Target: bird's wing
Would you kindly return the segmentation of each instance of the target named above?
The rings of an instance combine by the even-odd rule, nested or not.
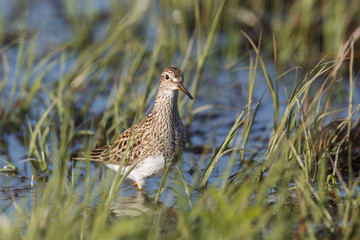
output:
[[[120,165],[122,161],[125,161],[125,165],[130,165],[135,162],[138,158],[144,151],[144,142],[148,142],[150,135],[148,130],[150,127],[152,120],[153,116],[154,115],[150,114],[139,123],[126,130],[113,142],[105,146],[99,148],[93,149],[90,153],[89,160],[94,161],[99,161],[112,164],[116,164]],[[81,154],[85,157],[86,153]]]

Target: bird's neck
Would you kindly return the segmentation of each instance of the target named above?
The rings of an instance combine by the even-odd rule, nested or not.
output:
[[[152,113],[160,116],[163,118],[180,118],[178,110],[178,91],[166,90],[159,89],[159,92],[155,100],[155,102],[154,107]]]

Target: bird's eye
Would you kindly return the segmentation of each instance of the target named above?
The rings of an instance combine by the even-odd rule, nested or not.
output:
[[[164,77],[168,80],[169,79],[169,75],[167,75]]]

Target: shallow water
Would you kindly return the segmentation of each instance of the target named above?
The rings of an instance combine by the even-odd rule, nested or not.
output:
[[[195,100],[195,109],[208,108],[194,115],[194,119],[187,130],[189,134],[189,143],[183,157],[183,161],[177,164],[185,179],[189,184],[193,179],[192,172],[199,167],[203,170],[213,154],[211,150],[205,157],[205,163],[199,163],[199,159],[203,157],[201,151],[197,152],[193,150],[207,146],[213,149],[219,147],[231,128],[237,116],[245,107],[247,99],[248,75],[247,63],[238,63],[232,70],[214,69],[209,66],[205,67],[198,95]],[[61,17],[61,13],[57,7],[57,1],[38,0],[30,2],[26,12],[23,16],[19,15],[18,10],[13,1],[1,1],[0,12],[1,19],[5,19],[9,24],[7,32],[16,31],[24,27],[14,20],[14,16],[22,17],[26,23],[28,31],[40,31],[37,40],[36,56],[42,56],[50,49],[71,39],[72,33],[66,21]],[[19,170],[17,173],[0,173],[0,207],[4,213],[9,214],[13,211],[12,202],[23,198],[29,205],[37,191],[45,185],[32,179],[33,171],[27,158],[28,146],[23,146],[22,137],[27,125],[25,122],[18,132],[9,132],[1,135],[1,141],[0,158],[16,165]],[[253,106],[263,97],[248,143],[245,148],[255,151],[261,151],[263,146],[267,143],[273,123],[273,105],[266,81],[259,70],[256,79],[256,85],[253,98]],[[297,80],[294,74],[289,74],[278,81],[279,87],[280,116],[285,110],[287,99],[285,90],[290,94]],[[10,67],[10,74],[6,89],[12,89],[15,73],[12,69],[16,64],[17,47],[11,47],[5,51]],[[123,201],[127,204],[131,198],[137,197],[137,191],[133,188],[131,180],[126,180],[117,195],[128,198]],[[154,198],[162,176],[156,176],[147,181],[145,192],[150,198]],[[224,172],[228,165],[229,157],[225,156],[220,159],[209,180],[211,182]],[[100,114],[107,105],[108,97],[99,96],[91,107],[91,112],[95,115]],[[171,207],[175,201],[174,195],[168,188],[159,200],[166,205]],[[166,186],[176,188],[174,176],[178,175],[174,167],[168,176]],[[50,84],[57,79],[59,69],[53,69],[47,74],[46,83]],[[95,5],[100,3],[101,7],[93,6],[92,10],[106,12],[109,5],[105,1],[93,1]],[[336,99],[336,109],[346,108],[346,93],[342,99]],[[77,165],[80,183],[85,173],[85,165],[81,163]],[[354,105],[360,103],[360,87],[357,83],[354,101]],[[331,117],[327,121],[347,116],[347,111],[345,110]],[[91,174],[96,176],[98,169],[97,165],[91,164]],[[110,170],[100,165],[102,174]],[[347,92],[348,84],[343,84],[345,93]],[[230,174],[234,173],[238,170],[235,165]],[[5,94],[0,97],[5,101],[8,96]],[[29,118],[30,123],[34,124],[35,119]],[[182,93],[179,100],[187,97]],[[1,169],[6,163],[0,162]],[[253,153],[246,153],[245,158],[249,156]],[[3,69],[0,74],[4,74]]]

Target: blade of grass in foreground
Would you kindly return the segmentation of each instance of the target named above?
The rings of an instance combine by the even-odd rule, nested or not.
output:
[[[250,120],[251,121],[246,124],[245,123],[243,127],[244,129],[245,127],[243,139],[244,138],[241,148],[236,151],[240,151],[241,155],[240,159],[241,161],[244,159],[245,153],[247,151],[245,148],[246,142],[250,134],[252,126],[256,117],[257,113],[262,101],[263,97],[264,96],[262,96],[258,103],[254,106],[254,111],[252,116]],[[224,172],[223,175],[223,179],[222,188],[225,189],[226,187],[227,182],[229,178],[231,170],[235,163],[235,156],[231,157],[230,158],[229,163],[227,168]],[[246,122],[250,113],[251,109],[247,108],[247,113],[245,117]],[[249,99],[248,105],[251,105],[251,101]]]
[[[204,172],[199,182],[199,187],[204,187],[206,184],[216,164],[223,154],[223,153],[228,145],[232,140],[235,136],[243,121],[242,117],[246,110],[243,110],[238,116],[234,124],[229,132],[227,136],[214,156],[211,160]]]
[[[265,64],[260,54],[260,47],[257,47],[253,41],[251,39],[245,32],[241,31],[242,33],[248,40],[252,46],[252,47],[255,51],[257,55],[257,62],[259,59],[263,74],[269,87],[269,91],[272,97],[274,109],[274,126],[277,127],[277,124],[279,116],[279,102],[277,88],[274,87],[274,84],[266,70]],[[255,71],[257,68],[257,63],[255,66]]]
[[[203,67],[208,56],[209,52],[214,40],[216,30],[221,18],[223,10],[225,4],[225,0],[221,1],[218,7],[216,14],[212,23],[208,37],[203,51],[200,56],[200,51],[201,47],[199,42],[198,49],[198,57],[196,70],[195,74],[194,79],[191,86],[192,92],[194,98],[195,100],[198,92],[198,90],[200,77]],[[200,21],[199,17],[200,19],[199,1],[195,1],[195,14],[197,17],[197,31],[200,36],[200,26],[199,28]],[[188,112],[191,113],[193,109],[195,101],[190,101],[188,109]],[[191,114],[187,119],[186,125],[188,126],[191,123],[192,119]],[[199,36],[198,41],[200,41],[200,37]]]

